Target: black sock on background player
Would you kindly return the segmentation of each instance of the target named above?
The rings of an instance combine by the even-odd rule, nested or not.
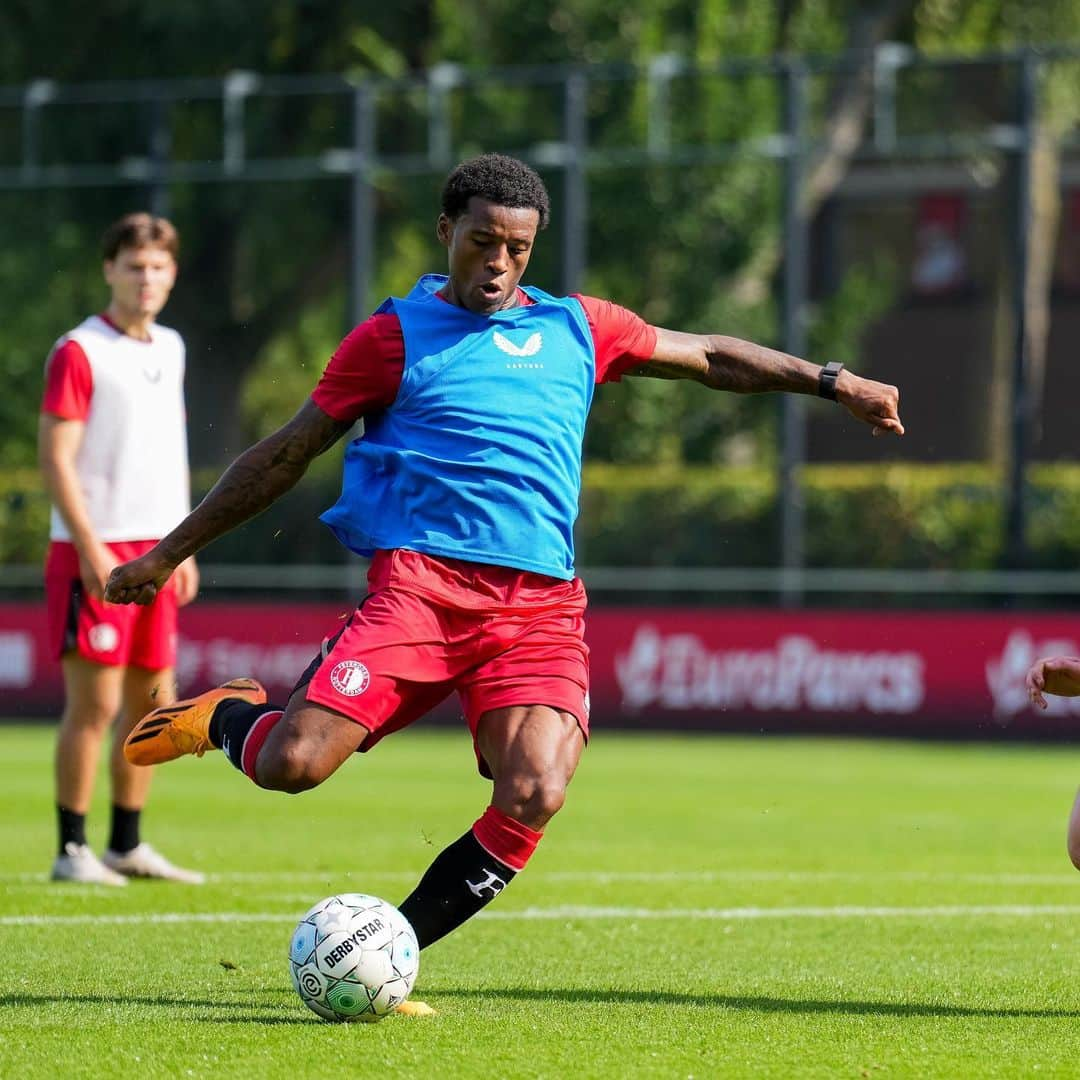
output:
[[[86,845],[86,815],[57,804],[59,839],[59,855],[65,854],[65,845],[71,843],[80,846]]]
[[[141,810],[126,808],[114,803],[111,807],[111,817],[110,836],[107,848],[118,853],[125,853],[137,847],[140,841]],[[57,804],[59,835],[59,854],[65,854],[66,845],[70,843],[80,847],[87,845],[86,828],[86,815]]]
[[[140,844],[140,833],[141,810],[126,808],[114,803],[111,809],[111,825],[108,849],[119,854],[130,852]]]

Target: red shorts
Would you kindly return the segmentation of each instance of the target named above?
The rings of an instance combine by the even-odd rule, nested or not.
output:
[[[407,726],[457,690],[475,744],[478,721],[486,711],[516,705],[544,705],[575,715],[584,736],[588,738],[588,650],[583,638],[586,597],[581,580],[563,581],[514,569],[432,557],[408,550],[375,553],[368,575],[369,594],[305,676],[307,700],[348,716],[370,732],[360,747],[366,751],[384,736]],[[482,773],[490,775],[478,753]]]
[[[150,605],[117,605],[98,600],[85,593],[80,577],[77,550],[70,542],[53,541],[49,546],[46,559],[45,578],[49,639],[55,659],[73,651],[87,660],[110,666],[135,666],[151,670],[171,668],[175,665],[177,637],[177,604],[174,586],[171,580]],[[111,542],[105,545],[122,563],[149,552],[156,540]]]

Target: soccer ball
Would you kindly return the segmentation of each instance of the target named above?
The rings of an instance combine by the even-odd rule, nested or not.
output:
[[[292,936],[289,953],[292,982],[303,1003],[325,1020],[375,1022],[387,1014],[410,994],[419,968],[419,945],[410,924],[394,906],[375,896],[354,893],[331,896],[317,903],[303,916]]]

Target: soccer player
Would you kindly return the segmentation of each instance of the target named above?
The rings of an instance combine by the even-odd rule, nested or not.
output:
[[[125,746],[130,761],[148,764],[220,747],[235,767],[261,787],[295,793],[320,785],[353,753],[406,726],[456,690],[461,700],[481,773],[493,780],[491,803],[472,826],[439,854],[401,906],[424,949],[483,908],[525,867],[563,799],[588,737],[588,666],[583,634],[585,592],[574,572],[572,526],[577,513],[584,426],[596,382],[619,381],[623,375],[696,380],[709,389],[742,392],[785,391],[832,397],[878,432],[902,433],[896,388],[729,337],[696,335],[652,327],[624,308],[587,296],[556,297],[519,284],[549,213],[549,197],[537,173],[516,159],[490,153],[457,166],[446,179],[435,233],[448,252],[449,275],[422,277],[406,298],[391,298],[343,340],[311,396],[281,429],[241,454],[193,513],[150,552],[113,571],[106,595],[117,602],[151,602],[177,565],[215,538],[262,510],[296,483],[310,463],[362,418],[366,429],[346,449],[342,497],[322,518],[349,549],[371,557],[367,596],[302,675],[288,702],[274,706],[256,681],[243,678],[170,708],[157,709],[135,727]]]
[[[52,868],[52,879],[107,885],[127,885],[129,877],[163,878],[198,884],[203,876],[175,866],[140,838],[140,820],[152,774],[127,762],[121,747],[132,724],[155,706],[173,701],[177,606],[193,600],[199,583],[193,558],[178,561],[175,577],[145,608],[118,606],[104,601],[105,584],[113,567],[149,551],[190,509],[183,384],[185,351],[179,334],[154,322],[172,290],[177,271],[178,235],[170,221],[135,212],[110,225],[103,238],[104,276],[110,292],[109,306],[60,338],[48,358],[39,428],[39,461],[53,505],[45,578],[50,640],[62,666],[66,700],[56,744],[55,777],[60,849]],[[112,804],[110,840],[101,860],[87,845],[86,821],[104,734],[118,718],[110,762]]]
[[[1037,659],[1026,673],[1025,684],[1031,703],[1044,710],[1049,706],[1044,694],[1067,697],[1080,696],[1080,657],[1058,655]],[[1080,792],[1078,792],[1069,817],[1067,832],[1067,850],[1073,865],[1080,870]]]

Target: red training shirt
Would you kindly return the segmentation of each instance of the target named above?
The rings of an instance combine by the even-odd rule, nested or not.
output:
[[[40,411],[62,419],[85,421],[89,414],[91,398],[93,393],[93,377],[90,362],[82,346],[77,341],[69,337],[61,340],[47,358],[44,393]],[[97,317],[120,334],[120,329],[106,313],[102,312]]]
[[[45,385],[41,411],[63,419],[84,421],[88,417],[93,389],[93,376],[87,356],[81,345],[73,339],[66,339],[50,355],[46,366]]]
[[[398,317],[391,312],[372,315],[347,335],[333,355],[311,397],[316,405],[335,420],[348,423],[389,407],[395,400],[403,373],[405,354],[403,335]],[[573,293],[582,306],[593,338],[596,361],[596,383],[619,381],[626,371],[650,359],[656,347],[657,330],[630,310],[608,301]],[[518,289],[519,303],[532,304],[527,295]]]

